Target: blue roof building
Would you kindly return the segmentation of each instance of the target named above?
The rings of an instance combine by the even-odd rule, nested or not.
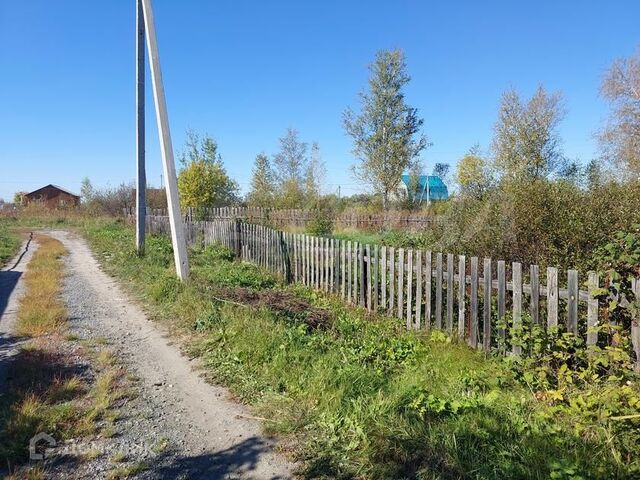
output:
[[[418,175],[418,190],[415,194],[415,198],[417,202],[425,202],[429,203],[433,201],[448,200],[448,189],[446,185],[440,177],[431,175]],[[411,176],[407,174],[402,176],[402,185],[405,192],[408,192]]]

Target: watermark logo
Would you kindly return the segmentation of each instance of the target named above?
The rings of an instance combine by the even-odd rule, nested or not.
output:
[[[47,433],[40,432],[30,439],[29,446],[29,455],[31,460],[43,460],[45,457],[47,448],[53,448],[57,446],[55,439]]]

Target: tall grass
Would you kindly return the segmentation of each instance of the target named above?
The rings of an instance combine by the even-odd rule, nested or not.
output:
[[[62,285],[62,271],[60,263],[61,257],[67,253],[64,246],[57,240],[47,236],[39,235],[35,239],[39,246],[29,263],[27,271],[24,275],[24,283],[27,291],[20,301],[18,315],[17,332],[22,335],[31,336],[44,335],[62,327],[66,319],[66,310],[60,297]]]

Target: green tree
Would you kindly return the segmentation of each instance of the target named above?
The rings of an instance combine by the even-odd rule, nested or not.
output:
[[[624,176],[636,179],[640,178],[640,47],[634,56],[627,59],[618,59],[611,66],[603,80],[601,87],[601,94],[610,104],[612,112],[606,125],[599,133],[598,138],[603,157],[618,167]]]
[[[238,200],[238,184],[228,176],[217,150],[217,144],[209,135],[201,139],[195,132],[188,131],[186,143],[180,161],[183,167],[178,175],[178,185],[182,206],[194,208],[197,216],[202,216],[207,208],[229,205]]]
[[[16,205],[24,205],[27,192],[22,191],[14,192],[13,203]]]
[[[316,205],[320,197],[322,186],[326,172],[326,168],[320,154],[319,144],[315,141],[312,145],[309,160],[306,169],[304,179],[304,193],[308,204]]]
[[[450,165],[445,163],[435,163],[432,173],[432,175],[439,177],[445,184],[449,184],[449,173],[451,169]]]
[[[261,207],[270,207],[273,205],[275,192],[274,175],[268,156],[263,153],[259,153],[256,157],[252,173],[251,188],[247,198],[249,205]]]
[[[91,183],[90,179],[88,177],[84,177],[81,183],[81,188],[80,193],[81,195],[81,199],[84,204],[88,204],[94,199],[95,195],[95,190]]]
[[[304,176],[309,162],[307,154],[307,144],[299,139],[299,132],[293,128],[288,128],[285,136],[280,138],[280,151],[273,158],[273,163],[277,185],[278,196],[276,194],[276,202],[279,207],[286,208],[298,208],[302,206],[305,198],[304,191]]]
[[[402,196],[399,205],[402,209],[412,210],[417,208],[420,206],[422,197],[422,191],[420,183],[420,178],[423,174],[423,165],[419,162],[415,162],[409,171],[409,177],[406,188],[406,196]],[[426,204],[426,197],[425,199],[424,198]]]
[[[419,133],[424,121],[418,117],[417,109],[411,107],[406,104],[403,88],[411,80],[406,71],[405,56],[401,50],[379,51],[374,62],[370,67],[369,91],[361,93],[361,111],[357,116],[350,108],[344,112],[343,121],[346,132],[351,136],[354,142],[353,154],[360,160],[353,168],[355,177],[372,187],[374,191],[382,196],[384,209],[388,207],[389,197],[398,187],[403,172],[411,169],[421,151],[428,145],[426,137]]]
[[[483,198],[486,193],[493,185],[493,179],[490,170],[489,164],[481,154],[478,146],[474,146],[459,160],[456,170],[456,180],[460,190],[461,195],[479,199]]]
[[[549,177],[562,165],[563,157],[560,139],[557,128],[565,114],[561,93],[557,92],[550,94],[540,85],[528,103],[523,103],[518,93],[514,90],[508,90],[502,96],[498,119],[494,127],[493,149],[495,157],[495,165],[506,177],[526,180]]]

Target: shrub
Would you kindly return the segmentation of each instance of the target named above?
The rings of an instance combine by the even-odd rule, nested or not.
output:
[[[312,217],[307,226],[307,232],[312,235],[320,236],[332,234],[333,229],[334,217],[333,213],[330,209],[321,207],[312,210]]]

